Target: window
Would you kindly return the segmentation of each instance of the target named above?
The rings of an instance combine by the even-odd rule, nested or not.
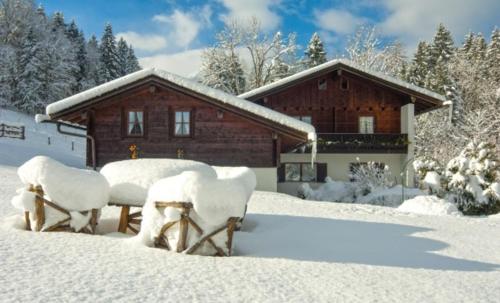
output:
[[[190,121],[190,111],[175,111],[175,125],[174,132],[175,136],[190,136],[191,132]]]
[[[144,118],[143,120],[144,115],[143,111],[128,111],[127,134],[130,136],[143,136],[144,134]]]
[[[310,163],[286,163],[285,166],[285,181],[294,181],[313,182],[317,180],[317,173],[316,164],[311,165]]]
[[[312,117],[310,116],[294,116],[294,118],[295,118],[306,123],[311,124],[312,124]]]
[[[347,79],[343,77],[342,76],[340,83],[341,89],[344,90],[348,90],[349,88],[349,83]]]
[[[373,134],[374,132],[374,118],[370,116],[363,116],[359,117],[359,133],[364,134]]]
[[[326,79],[320,79],[318,82],[318,89],[321,90],[326,90],[327,88],[327,83]]]

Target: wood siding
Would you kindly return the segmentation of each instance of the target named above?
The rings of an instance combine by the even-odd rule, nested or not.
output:
[[[146,85],[113,97],[95,105],[89,118],[89,133],[96,139],[97,165],[102,166],[111,161],[126,159],[130,157],[129,145],[136,144],[139,151],[139,158],[177,158],[177,149],[182,149],[184,153],[184,158],[205,162],[212,165],[237,166],[241,165],[253,167],[271,167],[276,166],[276,156],[280,151],[275,151],[277,145],[273,136],[272,130],[258,123],[236,114],[226,111],[222,111],[222,118],[218,113],[219,109],[215,106],[179,91],[164,87]],[[173,114],[174,110],[190,110],[193,123],[191,137],[175,137],[173,133]],[[127,137],[125,128],[126,114],[128,109],[133,110],[144,110],[144,124],[145,132],[144,137]],[[91,159],[89,154],[86,159]]]
[[[277,111],[293,116],[307,115],[312,117],[312,122],[318,133],[358,133],[358,116],[373,116],[375,124],[375,133],[400,133],[400,108],[411,100],[409,96],[344,71],[340,75],[335,71],[325,75],[309,80],[270,94],[256,102]],[[320,90],[317,83],[322,79],[326,80],[326,89]],[[348,88],[344,90],[341,86],[342,79],[347,80]]]

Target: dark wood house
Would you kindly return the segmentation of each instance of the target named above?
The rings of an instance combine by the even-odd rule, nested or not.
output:
[[[257,175],[259,189],[280,191],[294,193],[301,182],[320,183],[328,175],[335,179],[347,179],[349,167],[358,156],[363,161],[375,161],[388,164],[397,176],[412,155],[413,129],[413,116],[442,106],[443,97],[387,76],[362,69],[342,60],[335,60],[236,97],[166,72],[154,69],[145,69],[49,105],[46,110],[50,120],[59,124],[70,123],[84,127],[88,139],[87,165],[100,167],[109,162],[136,156],[146,158],[185,158],[220,166],[247,166],[253,168]],[[311,164],[312,140],[318,134],[318,154],[316,164]]]

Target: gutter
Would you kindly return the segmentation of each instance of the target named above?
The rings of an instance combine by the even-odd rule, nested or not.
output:
[[[76,125],[59,120],[55,121],[50,119],[50,116],[46,115],[38,114],[35,117],[35,121],[38,123],[43,123],[56,124],[58,133],[65,135],[76,137],[85,138],[89,140],[91,145],[92,166],[93,170],[96,170],[96,154],[95,141],[94,137],[88,134],[82,134],[61,129],[62,127],[66,127],[78,130],[86,131],[88,129],[85,127]]]

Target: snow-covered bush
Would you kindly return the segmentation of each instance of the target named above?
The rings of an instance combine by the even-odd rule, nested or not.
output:
[[[495,146],[490,143],[473,141],[466,146],[459,156],[452,159],[447,165],[445,175],[447,179],[447,186],[448,196],[464,214],[473,215],[493,214],[499,212],[500,208],[499,162],[495,153]]]
[[[443,177],[443,169],[436,160],[426,158],[418,159],[413,162],[414,171],[420,188],[426,191],[430,194],[434,194],[440,197],[444,197],[444,191],[445,181]]]
[[[299,196],[300,196],[307,200],[321,201],[340,202],[354,202],[356,197],[356,184],[351,182],[335,181],[329,177],[325,177],[325,183],[316,189],[312,189],[309,184],[305,183],[300,186],[299,191]]]
[[[365,163],[361,162],[357,158],[357,163],[353,165],[349,176],[352,181],[356,183],[358,191],[357,195],[366,195],[374,191],[388,188],[394,185],[391,179],[391,174],[388,166],[384,164],[378,162],[370,161]]]

